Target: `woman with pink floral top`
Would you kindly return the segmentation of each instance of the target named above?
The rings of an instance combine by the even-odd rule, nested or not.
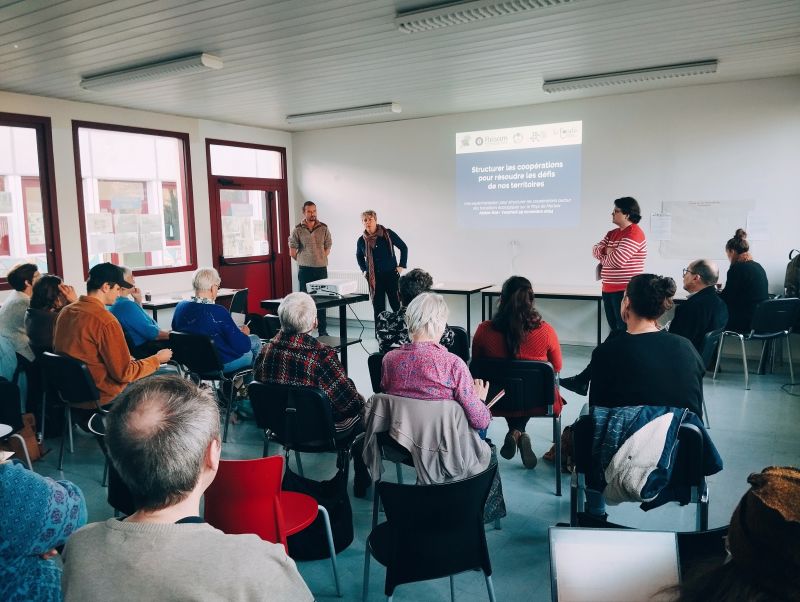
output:
[[[382,362],[381,389],[388,394],[423,400],[455,400],[463,407],[468,421],[474,429],[484,431],[490,423],[491,415],[485,404],[489,383],[472,377],[467,366],[462,359],[451,353],[439,343],[447,321],[448,309],[442,296],[434,293],[422,293],[409,304],[405,318],[411,342],[387,353]]]

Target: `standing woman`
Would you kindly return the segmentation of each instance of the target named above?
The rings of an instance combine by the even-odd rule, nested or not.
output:
[[[473,359],[484,358],[500,358],[543,361],[551,362],[555,373],[562,369],[562,357],[558,338],[554,329],[544,321],[535,307],[535,299],[530,280],[520,276],[512,276],[503,284],[497,312],[491,320],[482,322],[477,328],[473,341]],[[524,430],[531,415],[543,415],[546,408],[536,408],[537,413],[518,415],[504,415],[509,429],[500,452],[503,458],[512,459],[519,448],[524,467],[531,469],[537,465],[537,458],[533,451],[530,437]],[[564,401],[556,389],[554,412],[559,415]]]
[[[720,295],[728,307],[729,317],[726,329],[742,333],[749,332],[756,305],[768,298],[768,280],[764,268],[758,263],[754,261],[750,252],[746,232],[742,229],[738,229],[732,238],[726,242],[726,253],[730,263],[727,274],[725,286]]]
[[[385,297],[388,296],[390,305],[393,311],[398,311],[400,307],[398,284],[399,274],[407,267],[408,250],[407,246],[395,232],[377,223],[377,213],[372,210],[366,210],[361,215],[364,231],[357,241],[356,258],[362,272],[369,282],[369,288],[372,299],[375,319],[376,324],[378,315],[386,309]],[[401,253],[399,267],[396,259],[394,247],[398,248]]]

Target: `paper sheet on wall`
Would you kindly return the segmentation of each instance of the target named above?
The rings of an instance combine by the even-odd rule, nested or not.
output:
[[[662,258],[671,259],[694,259],[702,257],[719,258],[723,256],[725,242],[733,235],[736,230],[746,224],[748,213],[755,210],[756,204],[754,200],[700,200],[696,201],[669,201],[663,203],[663,213],[671,215],[671,239],[659,241],[659,251]]]
[[[139,233],[139,220],[140,216],[137,214],[114,214],[115,231],[117,234],[124,233]]]
[[[652,213],[650,221],[650,237],[652,240],[667,241],[671,240],[672,236],[672,217],[670,214],[662,213]]]
[[[97,233],[113,233],[113,214],[108,212],[103,213],[90,213],[86,215],[86,229],[89,234]]]
[[[43,213],[36,212],[36,213],[28,213],[28,243],[31,245],[45,245],[44,222]]]
[[[163,230],[161,215],[157,214],[145,214],[139,216],[139,228],[141,232],[155,233],[156,232],[161,233]]]
[[[139,236],[137,232],[123,232],[115,234],[115,250],[119,253],[131,253],[140,251]]]
[[[130,197],[119,196],[111,198],[111,208],[117,211],[122,210],[141,210],[143,199],[136,197]]]
[[[103,233],[89,233],[89,240],[90,252],[93,254],[113,253],[115,249],[115,238],[113,234]]]
[[[12,206],[12,199],[11,192],[7,191],[0,191],[0,213],[12,213],[13,209]]]
[[[164,246],[163,241],[163,236],[161,232],[144,232],[144,231],[139,234],[140,242],[140,251],[162,251]]]
[[[747,217],[747,224],[746,228],[748,240],[770,240],[769,227],[769,218],[768,214],[760,212],[750,212]]]
[[[253,206],[248,203],[232,203],[229,207],[231,216],[244,217],[253,217]]]

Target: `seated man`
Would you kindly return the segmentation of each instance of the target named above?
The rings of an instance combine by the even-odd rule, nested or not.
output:
[[[221,451],[219,410],[210,393],[177,376],[157,376],[131,386],[120,398],[106,420],[106,442],[111,461],[133,497],[136,512],[122,521],[114,518],[91,524],[71,535],[64,552],[63,594],[65,600],[246,600],[267,599],[284,600],[312,600],[311,594],[282,545],[269,543],[252,534],[228,535],[208,525],[199,517],[201,496],[216,477]]]
[[[353,382],[347,376],[333,348],[324,345],[309,334],[317,325],[317,310],[314,301],[307,293],[297,292],[286,296],[277,309],[282,329],[262,350],[256,362],[255,379],[261,382],[318,387],[326,393],[331,404],[338,439],[352,438],[364,430],[361,416],[364,399],[358,392]],[[354,461],[354,496],[365,497],[370,481],[362,456],[362,448],[359,444],[353,449]]]
[[[54,351],[85,362],[100,394],[100,404],[105,405],[111,402],[129,383],[152,374],[172,358],[172,350],[164,349],[149,357],[139,360],[132,358],[127,345],[122,328],[105,306],[114,304],[120,293],[120,288],[132,288],[124,278],[122,269],[111,263],[102,263],[90,268],[87,284],[87,293],[61,310],[56,321],[53,344]],[[83,405],[89,411],[95,407],[91,401]]]
[[[194,296],[189,301],[182,301],[176,306],[172,320],[172,331],[211,336],[223,365],[223,371],[227,373],[251,367],[261,347],[260,337],[251,334],[247,323],[239,328],[231,317],[229,311],[224,307],[215,303],[222,279],[214,268],[200,268],[194,273],[193,280]]]
[[[142,309],[142,295],[140,290],[136,285],[135,278],[131,269],[124,266],[120,266],[123,271],[125,281],[130,284],[132,288],[122,288],[119,297],[108,309],[120,323],[124,332],[132,347],[131,352],[134,357],[139,358],[147,357],[168,346],[169,332],[160,329],[158,324]]]
[[[674,317],[669,326],[669,332],[685,337],[690,340],[698,352],[702,355],[704,335],[708,332],[725,327],[728,320],[728,311],[727,306],[717,292],[715,286],[718,280],[719,272],[718,268],[714,262],[704,259],[700,259],[690,263],[688,267],[683,270],[683,288],[691,294],[686,301],[676,306]]]

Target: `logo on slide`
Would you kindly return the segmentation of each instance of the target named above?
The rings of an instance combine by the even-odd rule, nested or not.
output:
[[[469,147],[471,143],[471,138],[468,134],[467,136],[462,137],[460,143],[462,147]]]
[[[513,136],[513,142],[518,144],[518,143],[522,142],[523,138],[523,137],[522,133],[518,132],[516,132]]]
[[[475,141],[475,143],[478,147],[479,146],[483,145],[483,138],[481,137],[477,137]]]

